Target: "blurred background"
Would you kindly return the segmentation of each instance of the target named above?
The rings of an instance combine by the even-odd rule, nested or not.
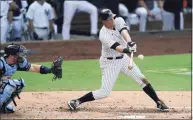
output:
[[[98,34],[102,24],[99,18],[99,11],[103,8],[108,8],[112,10],[116,15],[123,17],[125,21],[130,28],[130,33],[137,33],[162,32],[186,30],[192,30],[192,0],[10,0],[12,3],[9,2],[9,11],[6,15],[5,8],[1,7],[1,30],[6,32],[0,34],[5,36],[1,38],[1,43],[10,42],[49,40],[77,40],[82,39],[87,40],[98,40]],[[1,6],[5,6],[4,1],[1,1]],[[14,3],[17,9],[12,8]],[[2,21],[7,21],[8,24],[7,25]],[[4,20],[2,16],[7,16]],[[38,6],[38,4],[42,4],[42,6]],[[41,12],[44,10],[46,12]],[[50,9],[49,4],[51,7]]]

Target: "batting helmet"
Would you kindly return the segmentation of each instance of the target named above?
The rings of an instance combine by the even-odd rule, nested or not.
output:
[[[105,9],[107,8],[103,9],[100,11],[100,15],[99,15],[102,20],[109,20],[115,16],[115,13],[114,15],[110,9]]]

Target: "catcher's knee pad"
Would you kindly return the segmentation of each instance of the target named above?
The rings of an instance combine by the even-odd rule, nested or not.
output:
[[[25,87],[24,79],[22,78],[21,78],[17,80],[13,80],[16,85],[16,91],[14,93],[18,94],[18,95],[22,92],[24,87]]]
[[[20,94],[23,89],[24,85],[25,87],[24,83],[24,80],[22,79],[18,79],[20,80],[4,80],[2,83],[2,84],[0,88],[0,106],[1,108],[5,108],[12,100],[14,100],[15,97]]]

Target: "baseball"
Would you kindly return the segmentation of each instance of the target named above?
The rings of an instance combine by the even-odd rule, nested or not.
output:
[[[141,53],[139,56],[138,54],[138,58],[142,60],[144,59],[144,57]]]

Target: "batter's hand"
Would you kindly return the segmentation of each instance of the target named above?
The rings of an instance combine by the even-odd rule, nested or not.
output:
[[[136,50],[137,46],[135,42],[128,42],[127,46],[130,52],[136,52]]]

